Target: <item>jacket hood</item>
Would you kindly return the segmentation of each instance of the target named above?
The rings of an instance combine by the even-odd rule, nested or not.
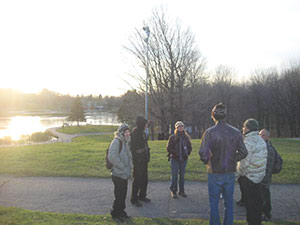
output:
[[[144,129],[146,124],[147,124],[148,120],[147,121],[144,117],[138,116],[136,120],[136,124],[137,128],[142,129]]]

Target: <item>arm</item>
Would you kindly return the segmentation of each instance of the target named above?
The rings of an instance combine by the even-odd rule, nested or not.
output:
[[[238,143],[236,155],[237,161],[239,161],[245,158],[246,158],[246,157],[248,154],[248,152],[243,140],[241,133],[238,138]]]
[[[166,148],[168,153],[171,154],[173,154],[175,152],[174,147],[174,142],[173,137],[175,136],[171,135],[173,136],[170,136],[167,144],[167,148]]]
[[[201,141],[201,142],[200,150],[199,151],[200,158],[206,165],[209,161],[211,156],[211,150],[209,144],[209,136],[210,136],[208,132],[206,130],[202,136]]]
[[[120,159],[120,155],[119,148],[120,140],[114,139],[111,144],[109,148],[108,157],[109,161],[113,164],[113,166],[118,168],[118,169],[122,170],[126,167],[125,166]]]
[[[188,145],[187,143],[188,149],[188,155],[190,155],[192,151],[192,145],[190,140],[188,140]]]
[[[238,167],[238,171],[239,175],[243,176],[247,173],[246,172],[250,165],[250,160],[252,157],[252,151],[251,146],[248,142],[244,142],[246,148],[248,153],[246,157],[244,159],[240,160]]]

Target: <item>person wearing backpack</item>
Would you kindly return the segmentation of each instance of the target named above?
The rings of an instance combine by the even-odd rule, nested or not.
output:
[[[131,177],[131,172],[133,167],[132,160],[132,155],[130,149],[130,130],[127,124],[122,124],[115,133],[115,136],[110,145],[108,153],[108,159],[112,166],[111,174],[112,176],[112,181],[114,185],[114,197],[115,197],[112,208],[111,213],[112,218],[120,220],[122,223],[126,219],[130,218],[125,211],[126,206],[125,202],[127,194],[128,179],[132,178]],[[122,148],[119,146],[122,145]]]
[[[272,174],[274,174],[279,173],[282,167],[282,159],[281,157],[276,150],[272,145],[269,139],[270,139],[270,133],[267,129],[262,129],[259,133],[259,134],[265,141],[267,145],[267,157],[266,174],[264,178],[261,183],[262,183],[263,187],[261,190],[264,201],[262,209],[263,214],[264,214],[262,218],[263,221],[269,221],[271,218],[271,199],[270,186],[272,178]]]

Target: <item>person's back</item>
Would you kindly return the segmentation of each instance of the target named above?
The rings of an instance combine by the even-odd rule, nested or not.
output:
[[[226,106],[220,103],[214,106],[211,113],[211,116],[216,125],[206,130],[202,137],[202,143],[199,152],[200,158],[208,167],[212,167],[208,171],[208,185],[210,209],[210,224],[220,224],[219,209],[219,205],[220,193],[224,198],[225,213],[224,222],[225,225],[229,225],[233,224],[233,199],[235,175],[237,161],[246,157],[248,153],[244,144],[241,133],[235,128],[227,124],[224,120],[226,117]]]
[[[236,163],[247,155],[245,152],[245,148],[241,132],[236,128],[232,126],[222,120],[218,121],[216,125],[208,129],[203,136],[204,138],[202,141],[200,153],[201,159],[206,164],[209,160],[211,160],[212,173],[227,173],[236,171]],[[212,154],[211,158],[206,153],[208,147]]]

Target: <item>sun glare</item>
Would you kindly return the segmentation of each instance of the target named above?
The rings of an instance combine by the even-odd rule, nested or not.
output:
[[[6,136],[10,136],[12,140],[18,140],[20,139],[22,135],[27,135],[43,130],[43,127],[40,122],[40,117],[36,116],[27,117],[25,120],[23,116],[15,116],[17,117],[12,117],[10,122],[5,132],[5,134],[4,136],[4,131],[1,131],[0,134],[0,138]]]

